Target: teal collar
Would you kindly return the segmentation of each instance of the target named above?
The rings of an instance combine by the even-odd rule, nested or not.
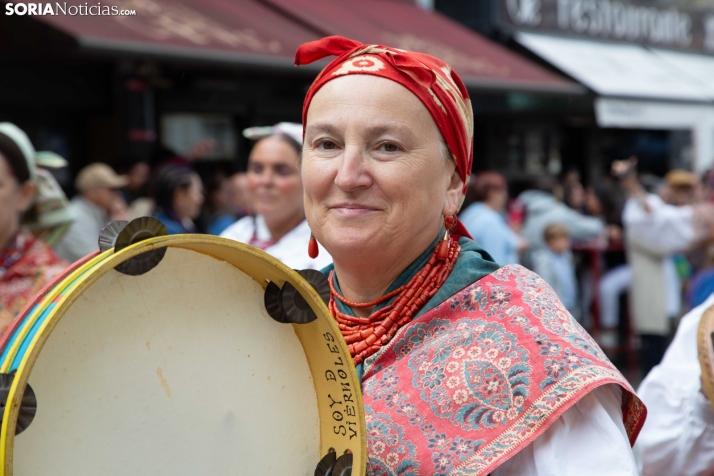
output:
[[[415,318],[420,316],[432,309],[466,287],[500,268],[489,254],[472,240],[461,236],[459,243],[461,250],[453,269],[450,275],[442,286],[420,311]],[[387,289],[387,293],[405,284],[426,264],[433,250],[443,236],[444,231],[443,227],[438,236],[397,278]],[[354,315],[352,309],[337,300],[339,310],[349,315]],[[328,275],[333,270],[335,265],[331,264],[322,270],[323,274]],[[394,301],[395,297],[375,307],[375,310],[385,306]],[[336,274],[334,280],[336,291],[341,292]]]

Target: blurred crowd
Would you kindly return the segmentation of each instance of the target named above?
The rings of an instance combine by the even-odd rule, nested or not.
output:
[[[460,217],[475,240],[501,264],[519,263],[533,270],[551,285],[567,308],[594,336],[606,351],[616,349],[633,336],[638,337],[641,375],[645,374],[660,361],[673,334],[679,317],[705,300],[714,290],[714,174],[710,171],[702,176],[683,170],[671,170],[663,178],[637,173],[637,157],[615,161],[603,179],[584,184],[577,170],[569,170],[559,181],[552,177],[542,177],[527,184],[518,196],[509,198],[508,185],[504,177],[493,171],[480,172],[471,181],[470,192]]]
[[[552,286],[570,312],[590,330],[605,350],[615,349],[636,334],[639,340],[640,368],[643,374],[659,362],[681,315],[707,298],[714,290],[714,171],[699,176],[685,170],[672,170],[663,178],[638,174],[636,157],[615,161],[602,179],[585,184],[577,170],[569,170],[559,179],[545,175],[520,186],[518,196],[510,196],[508,180],[496,171],[483,171],[472,176],[460,219],[479,245],[500,265],[521,264],[535,271]],[[154,215],[164,223],[169,234],[204,233],[223,236],[261,248],[292,267],[320,269],[332,261],[323,249],[315,260],[308,258],[306,248],[310,235],[302,203],[303,192],[299,169],[302,133],[300,124],[281,123],[274,126],[245,129],[244,136],[254,141],[246,171],[230,175],[218,171],[203,179],[193,166],[211,146],[210,141],[201,142],[188,158],[163,149],[156,163],[135,162],[121,175],[107,164],[90,164],[79,172],[73,184],[77,194],[69,201],[50,171],[68,165],[56,154],[35,151],[23,130],[4,122],[0,126],[0,325],[4,329],[33,294],[67,266],[98,249],[98,234],[111,221]]]
[[[98,250],[98,237],[104,227],[115,220],[129,220],[143,216],[154,216],[163,222],[169,234],[202,233],[224,236],[265,250],[293,268],[322,268],[332,261],[324,250],[316,260],[309,259],[305,251],[310,235],[302,203],[303,189],[298,165],[302,144],[302,128],[300,124],[281,123],[274,126],[245,129],[244,135],[254,141],[246,172],[231,174],[215,171],[202,178],[195,166],[212,146],[211,141],[201,141],[187,158],[163,148],[154,163],[139,161],[131,164],[122,175],[105,163],[92,163],[80,170],[74,181],[75,195],[69,200],[51,171],[68,166],[64,159],[50,152],[36,151],[25,133],[13,124],[0,122],[0,331],[4,330],[34,294],[69,265]]]

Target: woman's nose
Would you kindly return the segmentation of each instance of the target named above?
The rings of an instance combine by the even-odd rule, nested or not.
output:
[[[338,163],[338,168],[335,180],[335,184],[344,191],[348,191],[363,188],[368,188],[371,184],[372,180],[366,168],[368,158],[360,147],[347,145]]]
[[[267,170],[263,170],[259,177],[258,183],[262,186],[269,186],[273,184],[274,180],[274,175],[272,171],[265,169]]]

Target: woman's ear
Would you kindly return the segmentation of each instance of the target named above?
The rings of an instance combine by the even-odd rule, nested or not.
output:
[[[446,191],[443,212],[444,216],[456,214],[458,211],[462,202],[463,195],[464,182],[461,178],[458,170],[454,167],[451,177],[449,185]]]
[[[36,189],[36,184],[32,180],[28,180],[19,185],[20,193],[20,198],[18,202],[19,209],[18,211],[22,213],[26,212],[32,204],[35,195]]]

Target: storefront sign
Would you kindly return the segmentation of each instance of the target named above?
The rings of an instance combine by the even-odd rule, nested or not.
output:
[[[623,0],[496,0],[501,24],[518,28],[554,32],[662,47],[689,50],[714,52],[714,9],[698,9],[649,5]]]

